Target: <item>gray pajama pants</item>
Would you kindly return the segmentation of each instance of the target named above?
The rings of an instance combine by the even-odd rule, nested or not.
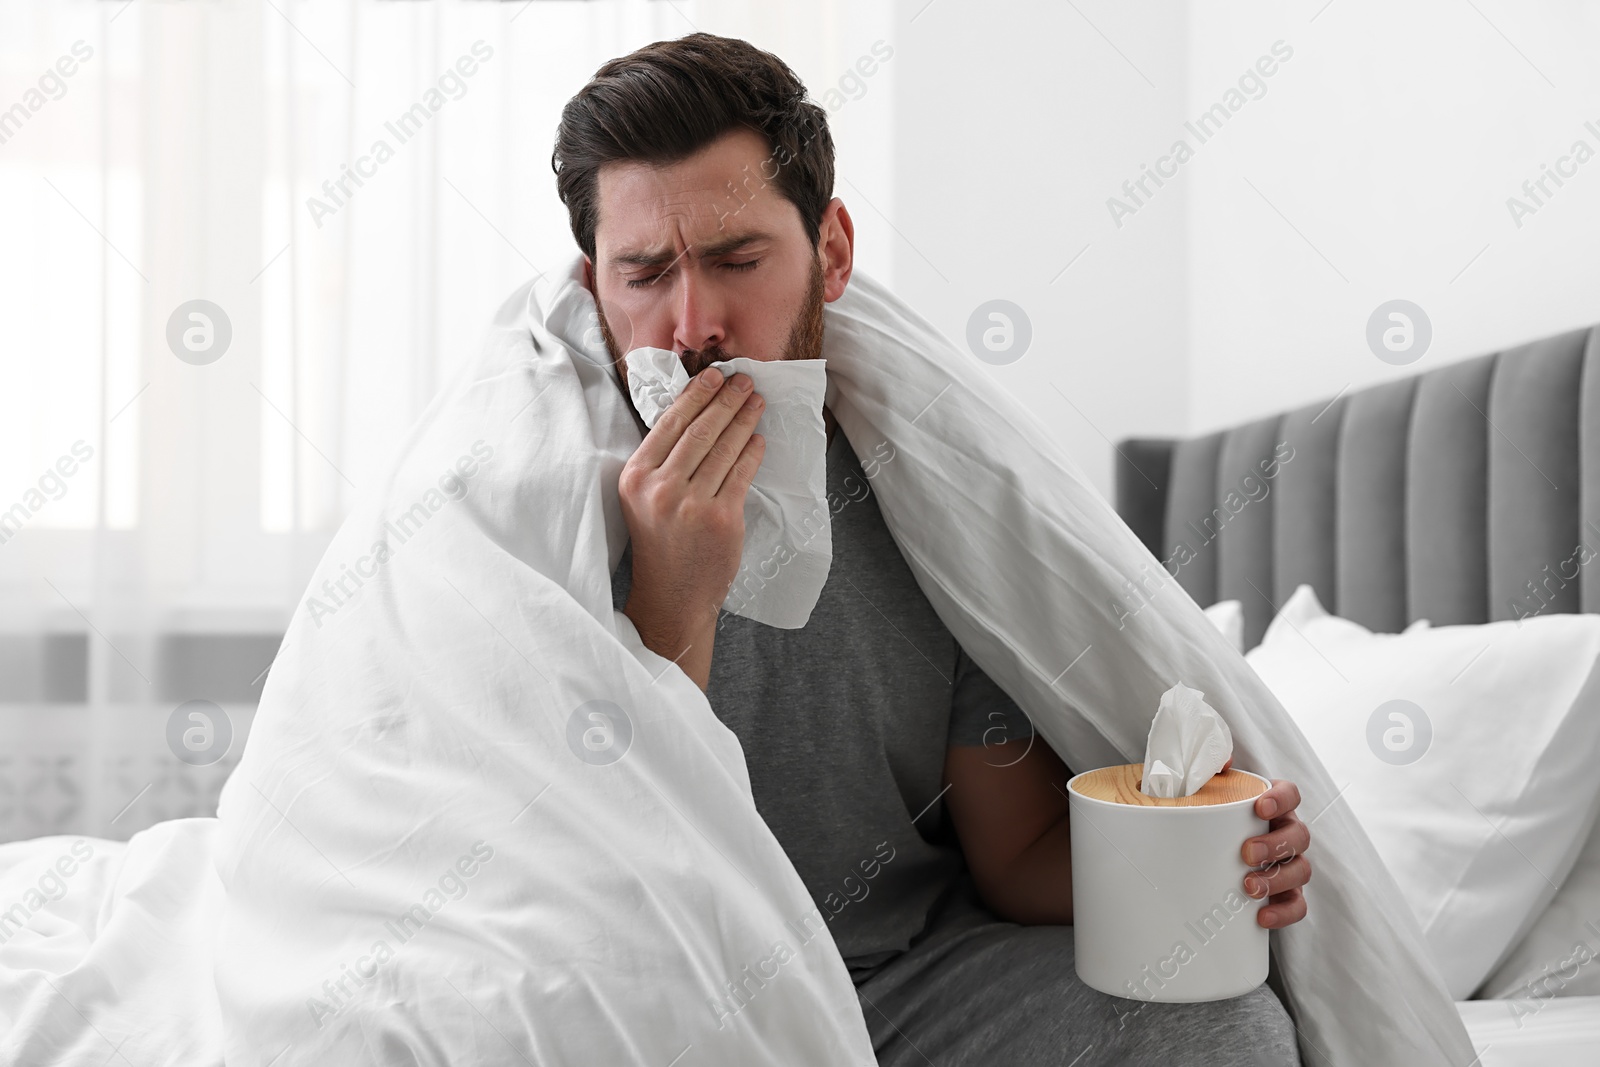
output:
[[[855,982],[858,996],[880,1067],[1046,1067],[1211,1067],[1300,1066],[1294,1023],[1273,990],[1265,983],[1249,993],[1229,1000],[1195,1003],[1151,1003],[1111,996],[1084,985],[1075,973],[1073,929],[1068,926],[1022,926],[998,919],[979,902],[966,879],[967,892],[955,896],[908,951]]]

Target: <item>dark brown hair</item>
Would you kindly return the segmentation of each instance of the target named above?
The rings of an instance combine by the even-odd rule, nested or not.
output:
[[[657,42],[606,63],[564,107],[552,157],[559,195],[568,208],[572,231],[582,251],[594,260],[599,170],[604,163],[628,160],[664,165],[685,159],[732,129],[745,126],[764,137],[772,153],[746,182],[771,183],[780,195],[795,205],[813,247],[819,242],[821,219],[834,191],[834,148],[824,109],[808,100],[803,83],[782,60],[739,39],[696,33],[678,39]]]

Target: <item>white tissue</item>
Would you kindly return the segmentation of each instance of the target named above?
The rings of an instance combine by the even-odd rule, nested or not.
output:
[[[1223,767],[1232,756],[1233,744],[1230,730],[1219,714],[1204,701],[1204,694],[1179,682],[1163,694],[1148,734],[1141,788],[1142,793],[1150,797],[1171,798],[1193,795]]]
[[[746,373],[766,404],[754,430],[765,438],[764,456],[744,501],[745,534],[740,568],[723,606],[725,610],[777,628],[796,629],[806,625],[831,568],[831,511],[826,498],[826,432],[821,413],[828,384],[824,359],[760,361],[741,357],[710,364],[726,375]],[[651,428],[691,380],[678,356],[669,350],[643,347],[627,353],[628,387],[637,411]]]
[[[648,427],[653,428],[656,422],[688,384],[690,377],[676,354],[669,350],[646,347],[635,349],[627,354],[628,386],[635,407]]]

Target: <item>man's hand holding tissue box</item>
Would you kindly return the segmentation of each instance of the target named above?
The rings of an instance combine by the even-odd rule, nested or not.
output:
[[[1073,775],[1049,747],[1033,739],[972,748],[952,748],[946,760],[947,800],[974,878],[990,907],[1004,917],[1022,924],[1071,924],[1072,916],[1070,825],[1065,783]],[[1269,824],[1267,833],[1245,840],[1240,851],[1245,864],[1258,868],[1244,878],[1243,889],[1252,899],[1268,898],[1257,914],[1257,924],[1270,930],[1286,927],[1305,918],[1307,908],[1303,887],[1311,877],[1309,827],[1294,813],[1300,802],[1298,786],[1286,779],[1270,779],[1270,787],[1255,799],[1254,812]],[[1225,723],[1203,702],[1203,694],[1179,684],[1165,694],[1152,726],[1159,760],[1162,750],[1173,753],[1167,772],[1182,784],[1174,795],[1190,795],[1214,774],[1227,771],[1232,765],[1232,742]],[[1220,753],[1215,747],[1216,737],[1226,738]],[[1192,784],[1186,780],[1191,767],[1198,777]],[[1169,738],[1178,748],[1162,748]]]
[[[1257,922],[1270,929],[1283,928],[1305,918],[1307,906],[1302,888],[1311,878],[1311,865],[1304,854],[1310,845],[1309,827],[1294,813],[1300,801],[1300,792],[1293,782],[1285,779],[1271,779],[1271,788],[1256,799],[1255,811],[1262,818],[1269,820],[1269,833],[1247,840],[1241,852],[1246,863],[1263,868],[1245,878],[1246,893],[1255,899],[1270,894],[1267,907],[1261,909]],[[1231,758],[1222,770],[1231,766]]]

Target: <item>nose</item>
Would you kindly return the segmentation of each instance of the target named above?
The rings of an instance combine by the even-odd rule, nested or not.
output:
[[[689,350],[699,351],[723,346],[726,338],[725,306],[715,291],[716,287],[703,280],[695,266],[687,266],[676,274],[679,288],[673,339],[680,353]]]

